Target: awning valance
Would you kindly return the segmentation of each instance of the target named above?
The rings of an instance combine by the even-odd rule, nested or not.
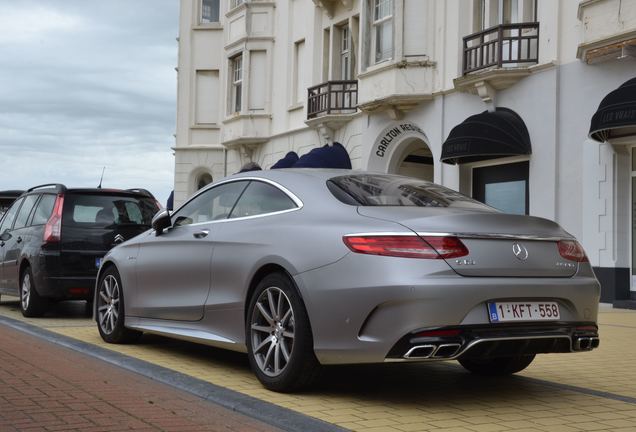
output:
[[[636,78],[632,78],[616,89],[608,94],[601,102],[591,121],[589,133],[589,137],[599,142],[604,142],[612,138],[616,138],[626,136],[636,136]]]
[[[496,158],[532,154],[529,134],[525,124],[517,113],[507,108],[500,107],[493,111],[486,111],[469,117],[464,121],[452,129],[442,148],[441,161],[449,164],[453,164],[482,161]]]

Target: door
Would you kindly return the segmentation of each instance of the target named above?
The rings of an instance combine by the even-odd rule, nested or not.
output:
[[[2,235],[2,240],[0,240],[0,289],[7,293],[18,294],[17,287],[9,287],[8,282],[5,276],[5,270],[4,272],[6,251],[10,247],[9,244],[11,241],[12,235],[10,231],[18,211],[22,203],[23,199],[17,199],[5,214],[0,224],[0,235]]]
[[[196,321],[202,319],[211,281],[211,262],[214,249],[215,230],[219,229],[217,221],[227,218],[238,198],[249,181],[236,181],[222,184],[207,190],[195,197],[172,215],[172,226],[159,236],[149,235],[140,245],[136,263],[137,287],[132,296],[129,311],[130,315],[150,318],[186,321]]]

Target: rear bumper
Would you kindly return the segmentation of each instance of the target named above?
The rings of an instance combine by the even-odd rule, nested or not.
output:
[[[570,352],[575,343],[573,329],[582,324],[596,326],[600,288],[593,274],[581,274],[570,278],[492,277],[459,277],[444,261],[437,260],[400,259],[358,254],[350,254],[336,263],[296,275],[295,280],[307,309],[314,339],[314,351],[322,364],[379,363],[398,356],[391,350],[402,340],[424,330],[454,328],[500,331],[509,328],[507,323],[490,324],[487,301],[552,301],[559,304],[560,316],[559,322],[547,321],[540,323],[549,333],[517,333],[513,335],[516,341],[535,340],[529,350],[539,352]],[[444,348],[449,358],[478,353],[477,348],[496,345],[508,347],[491,353],[515,351],[515,346],[525,342],[486,341],[475,343],[468,350],[466,344],[478,339],[487,339],[484,335],[475,333],[472,338],[466,337],[453,352],[453,347]],[[591,339],[583,344],[593,345]],[[541,339],[552,339],[548,341],[536,342]],[[397,357],[404,357],[406,350]]]
[[[94,289],[96,277],[48,277],[43,279],[42,282],[38,287],[39,294],[43,297],[55,300],[89,300],[93,298]]]
[[[89,274],[68,276],[70,274],[77,273],[77,268],[69,268],[69,264],[63,264],[61,259],[59,251],[47,251],[40,255],[36,266],[34,266],[34,275],[36,282],[36,288],[40,296],[54,300],[70,300],[74,299],[83,300],[88,300],[92,299],[95,285],[97,270],[93,274]]]

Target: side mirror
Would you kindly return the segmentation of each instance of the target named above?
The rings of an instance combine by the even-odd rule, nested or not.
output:
[[[168,210],[160,210],[153,218],[151,224],[152,228],[156,231],[156,235],[162,234],[164,229],[168,228],[172,225],[170,211]]]
[[[6,242],[7,241],[10,239],[11,239],[12,235],[6,230],[5,232],[0,235],[0,241]]]

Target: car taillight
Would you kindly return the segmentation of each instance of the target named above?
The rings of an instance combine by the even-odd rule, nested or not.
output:
[[[559,254],[564,258],[571,261],[582,262],[589,262],[585,252],[583,248],[577,241],[573,240],[562,240],[557,242]]]
[[[384,235],[370,235],[366,236],[347,236],[343,237],[343,241],[353,252],[367,254],[399,257],[429,259],[440,259],[453,258],[468,255],[468,251],[464,244],[457,237],[431,237]]]
[[[64,199],[64,195],[57,195],[52,214],[46,224],[44,230],[43,241],[46,243],[53,243],[61,241],[61,234],[62,212]]]

